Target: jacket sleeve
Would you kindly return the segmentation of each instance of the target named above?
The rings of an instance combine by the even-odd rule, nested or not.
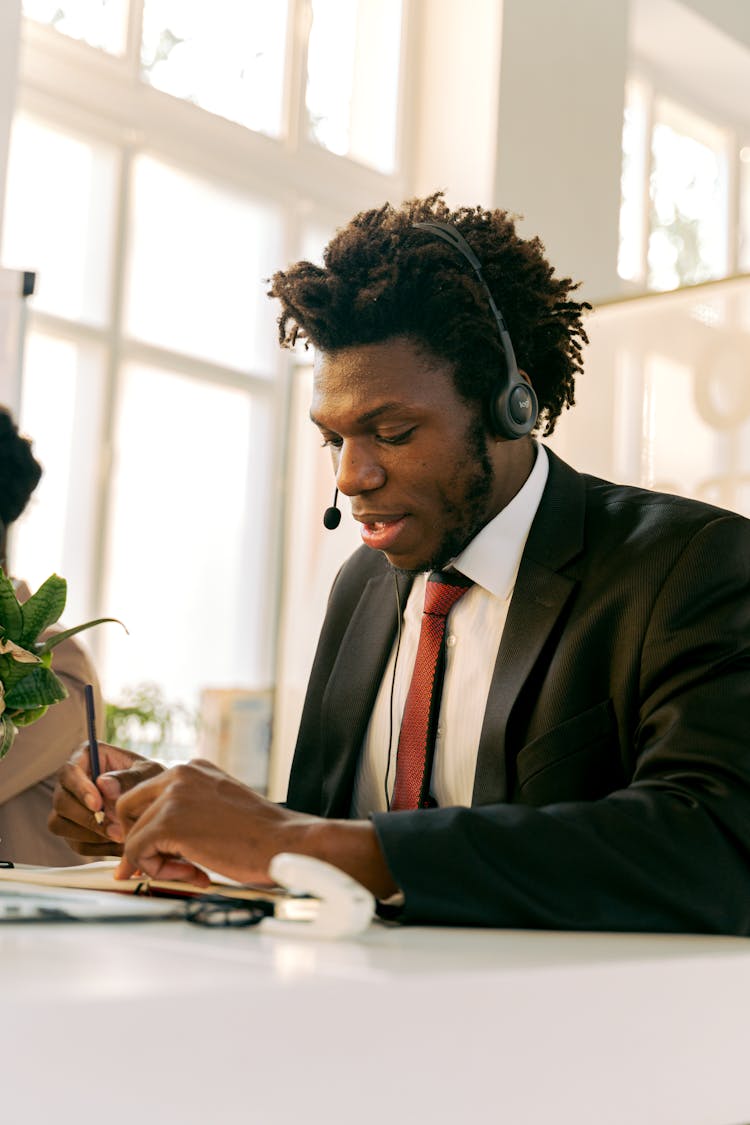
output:
[[[660,589],[642,645],[638,713],[632,720],[637,765],[628,785],[596,801],[568,801],[536,808],[515,804],[376,814],[372,817],[390,870],[406,897],[401,919],[406,922],[631,931],[750,933],[750,523],[730,515],[713,521],[692,538]]]

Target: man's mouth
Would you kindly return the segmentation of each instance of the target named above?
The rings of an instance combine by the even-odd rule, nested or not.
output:
[[[361,539],[368,547],[384,551],[390,550],[400,536],[408,517],[404,514],[387,515],[382,513],[356,517],[361,524]]]

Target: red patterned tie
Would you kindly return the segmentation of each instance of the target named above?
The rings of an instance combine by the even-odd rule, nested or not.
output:
[[[426,583],[425,600],[419,641],[413,673],[405,705],[398,745],[395,784],[390,809],[395,810],[428,807],[435,803],[428,797],[437,720],[439,712],[444,666],[443,642],[448,612],[473,583],[458,572],[433,572]]]

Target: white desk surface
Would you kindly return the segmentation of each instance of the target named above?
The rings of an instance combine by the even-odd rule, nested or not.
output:
[[[209,931],[181,922],[107,924],[5,924],[0,927],[0,1120],[5,1125],[216,1123],[359,1125],[501,1122],[505,1125],[738,1125],[750,1121],[750,940],[727,938],[607,935],[373,926],[358,940],[333,942],[272,933],[266,921],[258,929]]]

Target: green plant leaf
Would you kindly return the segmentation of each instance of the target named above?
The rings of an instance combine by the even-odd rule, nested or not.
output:
[[[0,718],[0,761],[6,755],[12,744],[16,733],[16,727],[12,720],[3,714]]]
[[[48,711],[48,705],[14,713],[13,721],[17,727],[27,726],[41,718]]]
[[[23,626],[23,617],[21,608],[16,597],[12,582],[0,568],[0,628],[7,639],[19,642]]]
[[[5,654],[0,654],[0,681],[2,681],[6,694],[35,667],[39,667],[39,664],[22,663],[14,660],[11,654],[7,653]]]
[[[65,607],[67,596],[67,581],[54,573],[40,586],[38,590],[21,605],[22,617],[22,637],[20,643],[28,649],[42,632],[52,624],[58,621]]]
[[[36,655],[41,656],[51,650],[63,641],[76,634],[99,624],[111,622],[116,623],[122,626],[126,633],[129,632],[123,623],[117,619],[107,617],[93,620],[77,626],[53,634],[42,644],[38,644],[33,647]]]
[[[8,710],[30,710],[58,702],[66,698],[68,693],[60,679],[49,669],[40,664],[32,667],[30,671],[8,691],[6,683],[5,705]]]

